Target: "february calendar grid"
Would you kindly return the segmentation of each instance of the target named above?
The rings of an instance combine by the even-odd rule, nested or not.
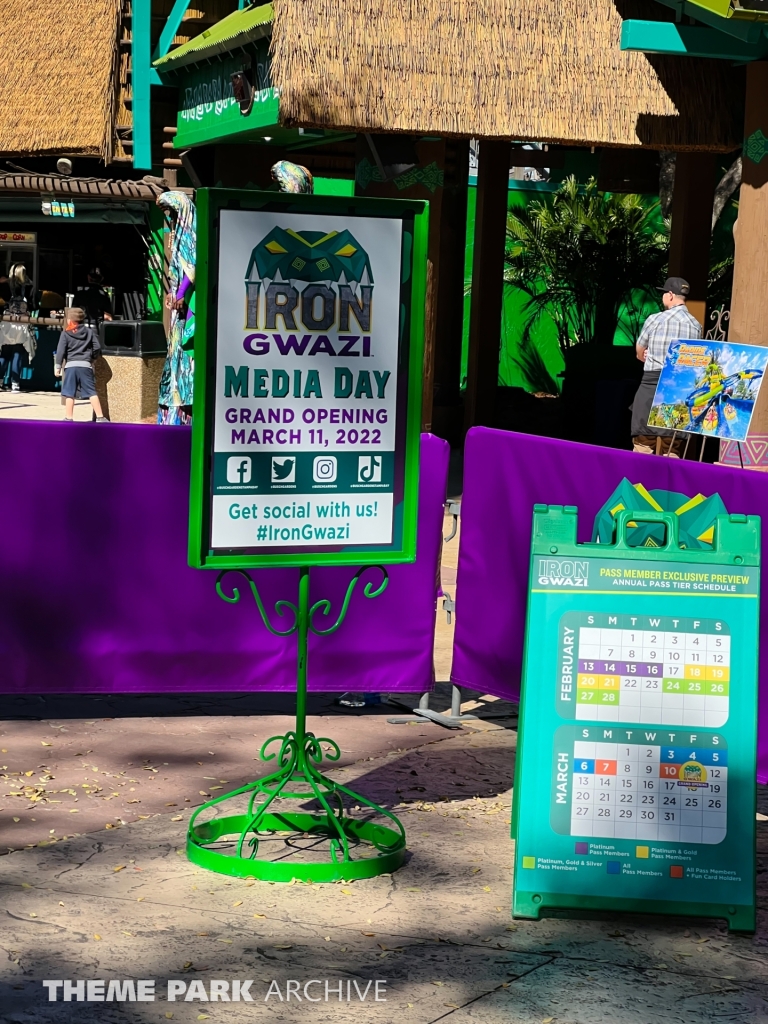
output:
[[[729,718],[731,635],[727,622],[719,619],[632,615],[582,612],[565,614],[560,621],[560,684],[558,688],[558,710],[563,717],[600,722],[618,722],[710,728],[721,728]]]

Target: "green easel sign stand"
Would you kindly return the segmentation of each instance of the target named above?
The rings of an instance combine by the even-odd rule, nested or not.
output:
[[[519,744],[515,778],[512,833],[515,843],[513,915],[535,919],[546,913],[612,910],[725,918],[732,930],[751,931],[755,929],[755,844],[757,689],[760,520],[757,516],[717,515],[711,550],[679,548],[677,518],[673,513],[624,510],[617,513],[615,543],[577,544],[577,508],[536,505],[534,514]],[[660,547],[629,546],[626,533],[647,522],[666,531]]]
[[[265,627],[278,637],[297,636],[297,709],[295,730],[264,742],[259,757],[275,767],[267,776],[202,805],[190,819],[187,841],[189,859],[216,872],[271,880],[325,882],[367,877],[396,869],[405,858],[405,830],[395,815],[321,773],[321,763],[341,758],[337,743],[306,731],[307,635],[327,636],[341,627],[362,574],[375,567],[381,582],[363,584],[364,598],[377,598],[389,583],[384,565],[415,561],[418,505],[419,450],[428,219],[428,203],[217,190],[198,191],[197,318],[189,556],[191,566],[221,569],[215,589],[223,600],[236,604],[241,591],[223,589],[223,577],[234,571],[247,582]],[[274,609],[282,624],[274,625],[248,568],[298,567],[298,600],[279,600]],[[334,620],[329,600],[310,601],[310,568],[319,565],[358,566]],[[344,800],[363,811],[351,816]],[[277,841],[279,856],[267,855]]]

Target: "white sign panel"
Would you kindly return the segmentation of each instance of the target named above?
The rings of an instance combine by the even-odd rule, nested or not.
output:
[[[393,530],[398,364],[402,223],[399,219],[314,215],[294,212],[222,210],[220,217],[211,546],[215,549],[309,547],[316,549],[391,543]]]

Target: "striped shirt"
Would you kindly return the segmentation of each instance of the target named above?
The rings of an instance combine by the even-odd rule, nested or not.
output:
[[[644,365],[644,371],[654,371],[662,369],[668,348],[673,341],[682,340],[698,340],[701,336],[701,326],[683,303],[648,317],[641,331],[637,344],[648,351]]]

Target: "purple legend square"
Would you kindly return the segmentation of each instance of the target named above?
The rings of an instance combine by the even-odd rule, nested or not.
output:
[[[588,854],[589,850],[588,843],[584,842],[577,842],[575,845],[575,854]]]

